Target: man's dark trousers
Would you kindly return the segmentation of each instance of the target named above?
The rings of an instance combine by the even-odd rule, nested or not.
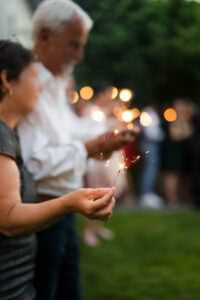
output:
[[[36,261],[36,270],[35,283],[37,294],[37,300],[82,300],[82,297],[80,283],[80,271],[79,250],[75,224],[75,214],[70,214],[61,219],[56,224],[45,230],[38,233],[38,253]]]

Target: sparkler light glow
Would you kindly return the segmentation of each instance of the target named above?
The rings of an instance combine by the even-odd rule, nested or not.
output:
[[[128,156],[129,154],[132,149],[130,149],[123,160],[120,162],[118,171],[113,183],[113,185],[116,183],[117,179],[122,171],[124,171],[128,169],[128,165],[127,167],[126,162],[128,158]],[[141,157],[139,154],[132,162],[133,163],[137,162]]]
[[[113,185],[116,183],[117,179],[121,172],[128,169],[128,166],[126,166],[126,162],[128,158],[128,156],[130,152],[130,149],[127,154],[126,155],[126,156],[122,162],[120,162],[119,167],[119,169],[113,183]],[[140,160],[142,157],[141,155],[137,155],[132,161],[132,165],[133,164]],[[145,155],[148,155],[150,152],[148,149],[145,153]]]

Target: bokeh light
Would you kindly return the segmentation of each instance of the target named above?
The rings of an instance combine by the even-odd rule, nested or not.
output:
[[[123,108],[116,105],[115,107],[114,105],[113,112],[114,116],[119,120],[121,120],[122,111],[123,113],[124,109]]]
[[[145,112],[142,112],[140,116],[140,124],[145,127],[151,126],[152,124],[152,119],[149,113]]]
[[[103,111],[102,111],[98,108],[94,108],[91,114],[91,118],[95,121],[97,122],[101,122],[105,120],[105,115]]]
[[[94,93],[93,88],[89,86],[84,86],[86,87],[82,87],[80,91],[81,98],[84,100],[89,100],[93,97]]]
[[[134,116],[134,119],[138,118],[140,115],[140,110],[138,108],[134,108],[133,110],[132,108],[132,112]]]
[[[164,116],[165,120],[169,122],[173,122],[176,121],[177,117],[177,115],[176,111],[172,108],[169,108],[164,111]]]
[[[129,102],[133,96],[133,92],[131,90],[127,89],[122,89],[120,92],[119,96],[121,101],[125,102]]]
[[[119,92],[117,88],[116,87],[112,87],[112,91],[111,94],[112,92],[111,96],[112,100],[116,99],[118,95]]]
[[[132,123],[128,123],[127,126],[128,129],[133,129],[134,125]]]
[[[119,130],[117,129],[116,130],[115,128],[114,133],[116,136],[119,132]]]
[[[134,115],[132,111],[133,110],[127,110],[123,112],[121,117],[123,121],[128,123],[132,121],[133,121],[134,117]]]
[[[74,91],[73,94],[72,100],[72,104],[74,104],[78,102],[79,100],[79,95],[77,91]]]

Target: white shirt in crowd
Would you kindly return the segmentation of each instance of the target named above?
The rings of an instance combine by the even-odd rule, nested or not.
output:
[[[79,188],[82,186],[82,178],[86,169],[87,161],[87,152],[83,142],[84,141],[95,136],[94,131],[97,131],[91,124],[89,120],[82,120],[78,117],[75,114],[67,103],[66,94],[66,81],[61,77],[56,77],[40,64],[39,68],[40,72],[39,74],[43,89],[38,103],[34,112],[27,116],[19,125],[17,129],[20,140],[22,154],[25,164],[37,183],[38,189],[38,193],[59,196]]]
[[[159,116],[155,109],[152,107],[148,106],[142,111],[148,113],[151,119],[151,124],[148,126],[142,128],[144,137],[150,141],[155,142],[160,142],[162,141],[164,137],[164,133],[161,127],[161,124]]]

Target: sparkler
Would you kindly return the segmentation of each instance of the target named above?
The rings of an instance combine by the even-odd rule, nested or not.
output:
[[[128,158],[128,156],[130,152],[130,150],[132,150],[131,148],[126,155],[123,161],[121,163],[120,161],[119,169],[113,183],[113,185],[116,183],[117,179],[122,171],[128,169],[127,165],[126,167],[126,162]]]
[[[119,169],[113,183],[113,185],[115,184],[121,172],[128,169],[128,166],[126,166],[126,162],[131,149],[130,149],[127,154],[125,158],[124,157],[124,161],[120,162]],[[140,160],[142,157],[141,155],[137,155],[134,159],[134,160],[131,161],[133,164]],[[145,153],[145,155],[149,154],[150,152],[148,149]]]

